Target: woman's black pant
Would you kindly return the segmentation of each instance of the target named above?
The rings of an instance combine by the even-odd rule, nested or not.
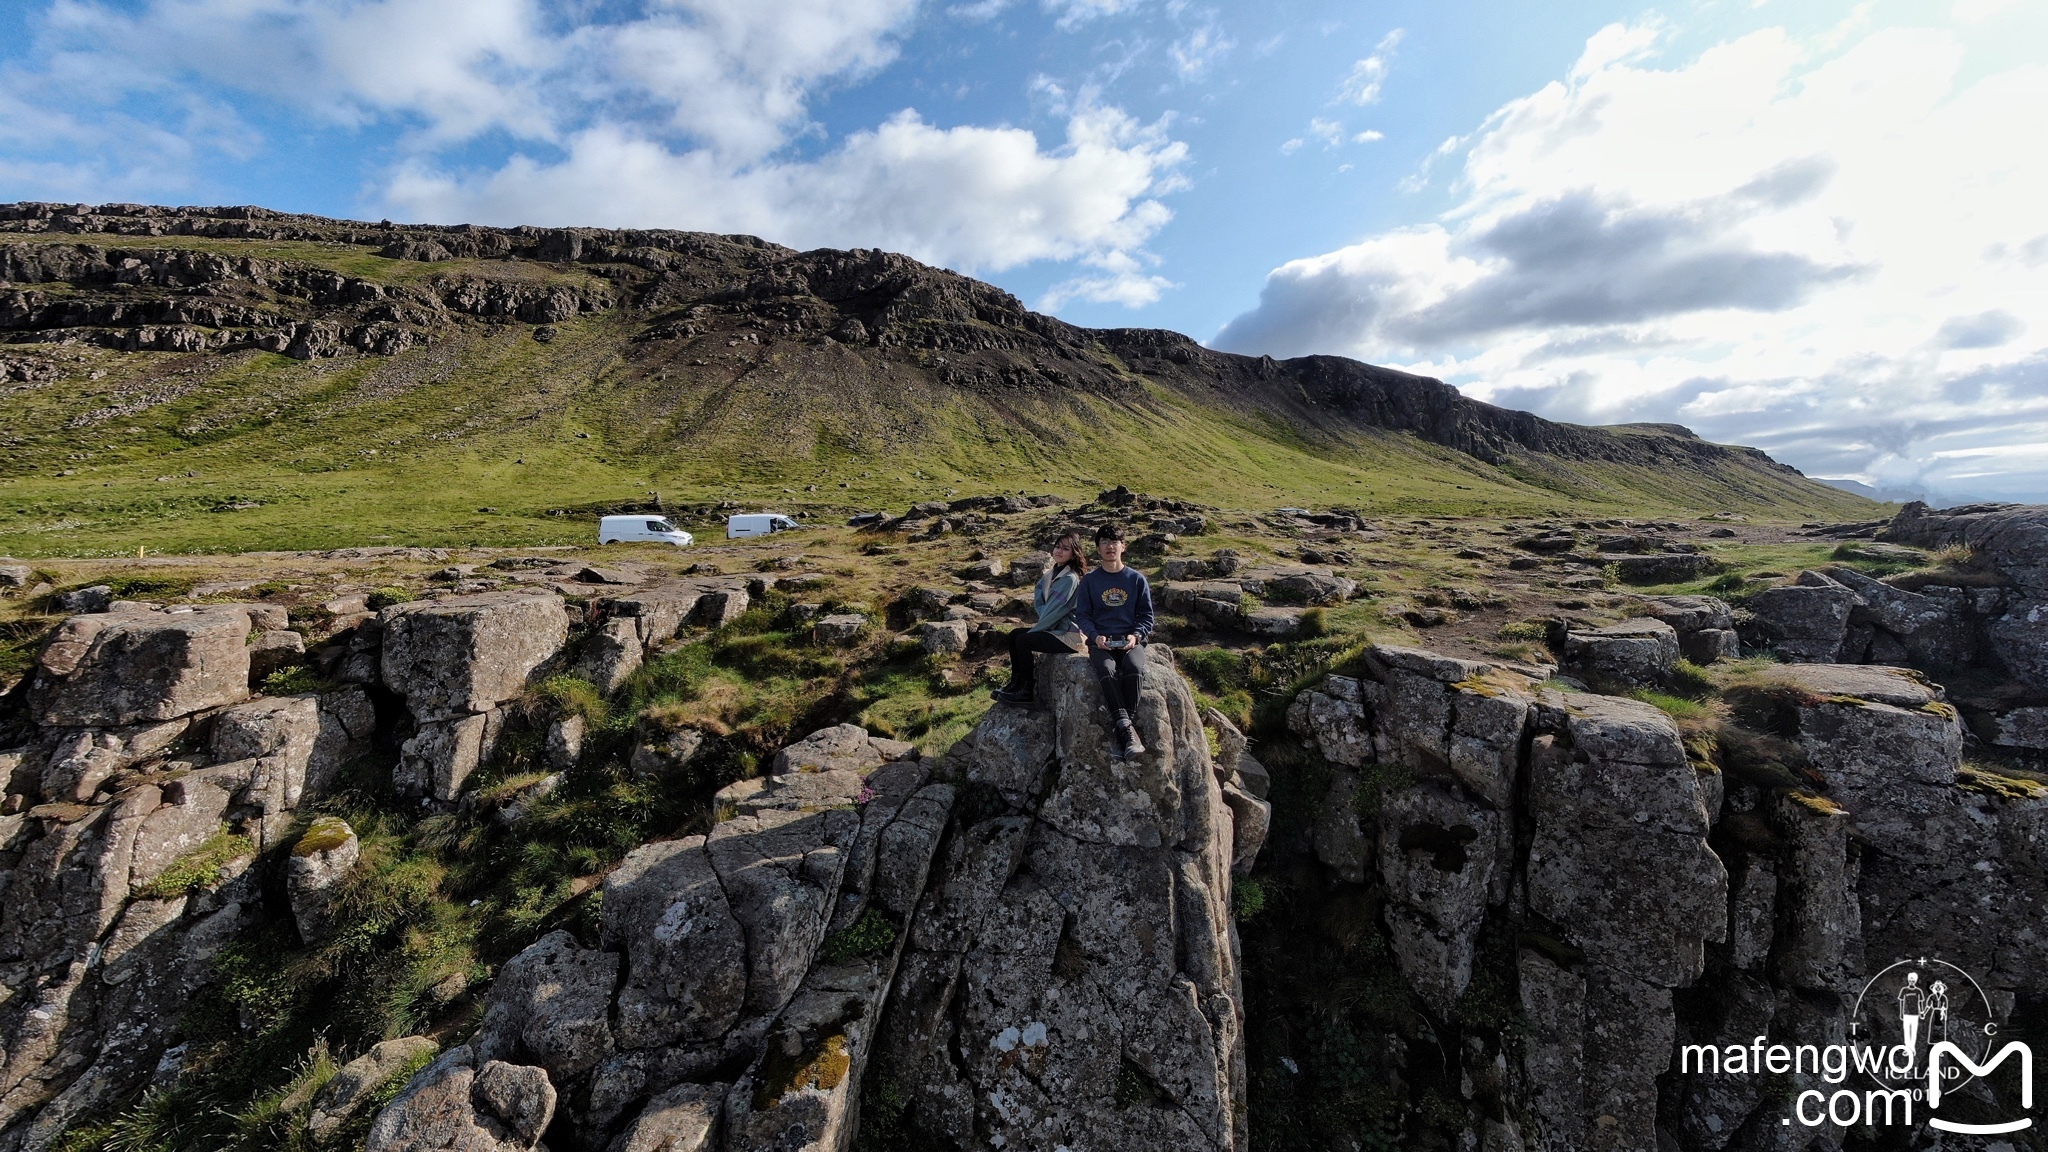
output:
[[[1020,627],[1009,632],[1009,646],[1012,663],[1012,676],[1009,687],[1027,691],[1032,690],[1035,683],[1035,654],[1040,653],[1069,653],[1073,650],[1051,632],[1042,631],[1034,632],[1030,628]]]
[[[1129,648],[1109,649],[1092,646],[1088,649],[1088,659],[1101,684],[1105,703],[1119,718],[1136,716],[1139,693],[1139,660],[1144,648],[1141,644]]]

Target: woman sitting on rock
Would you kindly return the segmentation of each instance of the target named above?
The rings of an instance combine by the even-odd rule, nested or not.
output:
[[[1115,758],[1126,761],[1146,751],[1133,724],[1140,690],[1139,668],[1144,644],[1154,627],[1155,616],[1148,582],[1143,574],[1123,563],[1126,541],[1121,526],[1105,525],[1094,535],[1099,566],[1082,579],[1075,614],[1081,631],[1088,639],[1088,658],[1101,684],[1105,703],[1115,720]]]
[[[1013,704],[1031,704],[1035,690],[1034,656],[1038,653],[1075,653],[1083,650],[1084,642],[1074,617],[1080,583],[1089,570],[1077,531],[1068,530],[1051,545],[1049,564],[1034,588],[1034,605],[1038,618],[1033,627],[1013,629],[1008,635],[1013,672],[1008,686],[995,693],[996,699]]]

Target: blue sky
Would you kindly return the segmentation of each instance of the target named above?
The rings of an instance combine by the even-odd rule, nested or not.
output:
[[[2048,5],[2034,0],[1706,0],[1657,6],[1625,2],[1200,3],[1138,0],[43,0],[0,3],[0,199],[237,203],[368,219],[658,226],[753,232],[793,246],[886,246],[980,276],[1081,325],[1172,327],[1236,352],[1345,354],[1437,375],[1484,399],[1582,422],[1680,420],[1716,439],[1757,444],[1809,472],[1942,497],[2048,498],[2048,115]]]

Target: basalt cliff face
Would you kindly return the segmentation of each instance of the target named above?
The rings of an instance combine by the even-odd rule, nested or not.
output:
[[[941,757],[845,724],[817,730],[718,793],[708,832],[640,844],[604,875],[581,930],[550,931],[498,968],[469,1022],[359,1052],[304,1108],[315,1138],[358,1130],[372,1150],[1145,1149],[1411,1146],[1564,1152],[2000,1146],[1927,1130],[1928,1116],[1987,1125],[2028,1115],[2013,1064],[1917,1102],[1912,1126],[1846,1121],[1836,1092],[1877,1088],[1817,1069],[1733,1063],[1753,1043],[1866,1046],[1900,1020],[1898,960],[1943,986],[1941,1036],[2037,1040],[2048,997],[2048,798],[2032,716],[2044,706],[2023,624],[2040,610],[2040,507],[1908,511],[1888,531],[1916,543],[1972,545],[1978,586],[1855,584],[1817,570],[1735,609],[1711,597],[1644,597],[1636,620],[1554,637],[1554,665],[1489,663],[1373,644],[1301,679],[1254,735],[1200,705],[1168,648],[1147,651],[1138,721],[1147,753],[1114,760],[1093,678],[1077,656],[1042,663],[1035,707],[997,705]],[[574,775],[583,720],[534,702],[533,685],[568,670],[606,684],[683,633],[737,620],[762,583],[707,575],[568,600],[550,589],[446,595],[340,620],[326,657],[335,683],[316,693],[264,696],[250,688],[284,626],[265,605],[101,604],[64,622],[22,688],[31,724],[0,758],[8,798],[0,822],[0,1151],[54,1149],[83,1118],[179,1078],[188,1003],[233,974],[220,961],[252,923],[286,917],[303,940],[321,939],[364,860],[354,828],[302,815],[367,763],[405,804],[458,812],[501,752],[523,741]],[[704,732],[641,732],[633,770],[655,774],[699,754]],[[1716,685],[1692,710],[1672,701],[1688,676]]]

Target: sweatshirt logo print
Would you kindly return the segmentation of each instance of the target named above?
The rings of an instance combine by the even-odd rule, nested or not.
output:
[[[1126,603],[1129,598],[1128,592],[1121,588],[1111,588],[1103,591],[1100,598],[1103,604],[1110,607],[1119,607]]]

